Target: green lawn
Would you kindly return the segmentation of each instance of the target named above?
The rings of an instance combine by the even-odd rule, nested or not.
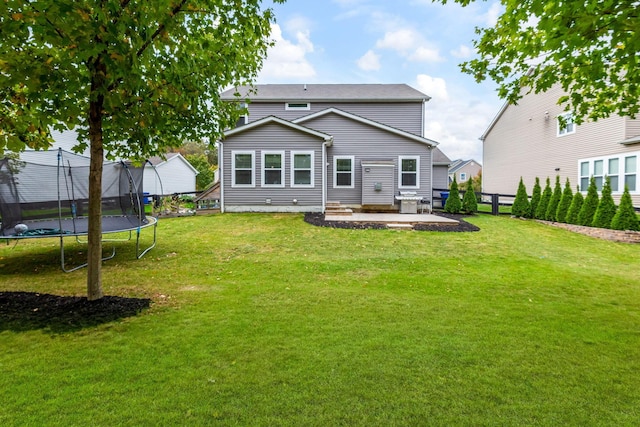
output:
[[[160,220],[158,246],[141,260],[133,260],[133,245],[118,243],[118,256],[103,265],[104,288],[107,295],[153,298],[152,308],[134,317],[90,327],[35,328],[0,322],[0,426],[117,426],[204,425],[273,426],[511,425],[638,426],[640,422],[640,246],[594,239],[530,221],[484,215],[470,218],[482,231],[466,233],[326,229],[309,226],[300,215],[225,214]],[[86,270],[63,275],[59,270],[56,239],[0,246],[0,291],[33,291],[63,295],[84,295]]]

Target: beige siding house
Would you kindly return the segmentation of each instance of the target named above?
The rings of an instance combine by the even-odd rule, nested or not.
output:
[[[564,93],[557,87],[543,93],[525,95],[517,105],[505,104],[482,136],[483,146],[483,191],[491,193],[515,194],[521,176],[530,193],[536,177],[540,178],[543,185],[546,178],[553,180],[559,174],[562,184],[568,178],[573,186],[580,186],[581,191],[585,191],[591,176],[595,177],[600,189],[607,174],[611,179],[614,198],[617,202],[627,184],[635,207],[640,207],[640,118],[633,119],[626,117],[615,116],[595,122],[588,122],[578,125],[572,123],[570,114],[555,102]],[[569,119],[563,126],[557,118],[563,115]]]
[[[480,174],[482,170],[482,166],[476,161],[472,159],[466,160],[460,159],[453,161],[449,167],[449,183],[453,182],[454,176],[458,184],[467,182],[470,178],[474,178]]]

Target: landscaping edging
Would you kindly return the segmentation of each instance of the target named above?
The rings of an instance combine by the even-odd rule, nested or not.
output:
[[[538,222],[564,229],[574,232],[605,240],[627,243],[640,243],[640,232],[627,230],[628,231],[615,230],[591,227],[570,224],[546,221],[541,220],[537,220]]]

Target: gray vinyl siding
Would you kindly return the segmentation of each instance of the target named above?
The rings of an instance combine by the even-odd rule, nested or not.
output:
[[[254,211],[264,209],[265,211],[281,209],[303,210],[317,210],[322,208],[322,139],[286,127],[275,123],[269,123],[249,131],[240,133],[230,136],[223,141],[223,166],[222,179],[224,183],[224,201],[225,209],[234,210],[243,210],[237,207],[250,207]],[[291,187],[291,151],[312,151],[314,155],[314,188]],[[232,187],[232,151],[255,151],[255,187]],[[284,151],[285,187],[261,187],[262,181],[262,150],[275,151]],[[271,205],[266,205],[266,199],[271,199]],[[298,204],[292,203],[295,198]]]
[[[342,103],[336,102],[328,103],[310,102],[310,110],[304,111],[286,111],[285,106],[285,101],[271,103],[257,102],[249,104],[249,123],[268,116],[275,116],[289,121],[333,107],[407,132],[422,136],[423,103],[419,102],[374,103]]]
[[[530,194],[537,176],[543,185],[548,176],[553,183],[557,174],[563,186],[567,177],[574,188],[579,182],[579,159],[610,156],[623,153],[640,151],[640,144],[623,145],[619,142],[624,140],[630,129],[639,125],[623,117],[615,116],[595,122],[589,122],[577,125],[575,133],[563,136],[557,136],[557,116],[564,113],[563,107],[556,105],[556,101],[562,95],[561,88],[554,88],[545,93],[525,95],[518,104],[508,106],[485,136],[483,147],[483,191],[492,193],[515,194],[521,176]],[[640,194],[632,195],[635,206],[640,206]],[[614,194],[614,198],[617,202],[619,195]]]
[[[327,149],[327,201],[338,201],[345,205],[361,205],[362,199],[362,160],[372,161],[381,160],[394,162],[393,185],[395,195],[398,190],[398,157],[415,155],[420,157],[420,174],[419,189],[412,190],[425,197],[431,197],[431,151],[428,146],[419,142],[333,114],[328,114],[300,124],[334,136],[333,145]],[[353,168],[355,174],[354,188],[334,188],[333,172],[334,168],[334,156],[355,156]]]

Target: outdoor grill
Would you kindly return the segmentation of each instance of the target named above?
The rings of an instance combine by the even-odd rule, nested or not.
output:
[[[417,214],[417,208],[418,202],[422,200],[422,196],[418,196],[415,191],[402,191],[394,198],[400,202],[400,214]]]

